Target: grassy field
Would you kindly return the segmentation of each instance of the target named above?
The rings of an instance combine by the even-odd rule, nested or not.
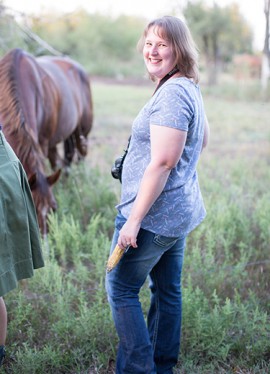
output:
[[[215,89],[202,88],[211,129],[210,146],[203,152],[198,168],[201,187],[208,213],[206,220],[190,235],[187,244],[183,278],[183,326],[181,356],[176,370],[176,374],[210,374],[214,373],[265,374],[270,372],[270,256],[269,252],[270,234],[270,194],[269,190],[270,172],[270,128],[269,124],[270,102],[262,98],[256,85],[238,85],[228,84]],[[37,271],[34,277],[6,296],[9,319],[6,362],[0,372],[19,374],[61,374],[104,374],[113,373],[117,341],[104,288],[105,265],[109,250],[115,212],[114,206],[119,198],[120,184],[110,176],[111,166],[116,156],[120,155],[125,147],[134,116],[154,91],[151,85],[124,85],[92,81],[95,116],[94,127],[89,139],[89,154],[84,164],[74,165],[67,180],[63,178],[55,189],[59,208],[56,214],[50,216],[50,230],[48,241],[44,243],[45,268]],[[147,283],[142,291],[141,302],[146,312],[149,300]]]

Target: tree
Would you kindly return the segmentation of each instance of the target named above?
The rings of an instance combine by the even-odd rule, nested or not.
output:
[[[222,67],[223,63],[231,60],[232,56],[236,53],[245,52],[250,53],[252,49],[252,34],[251,29],[246,21],[240,13],[238,5],[234,4],[223,8],[219,6],[214,2],[214,6],[208,6],[202,1],[188,1],[184,11],[184,15],[187,21],[197,43],[205,58],[205,62],[208,75],[208,85],[216,84],[218,80],[218,74]]]
[[[93,75],[123,76],[130,75],[136,76],[139,70],[137,67],[142,60],[136,50],[136,44],[139,38],[146,21],[140,18],[125,16],[121,16],[114,18],[102,15],[98,13],[94,14],[90,14],[83,10],[64,15],[61,17],[56,17],[50,14],[32,19],[32,30],[44,40],[52,40],[54,48],[76,59]]]
[[[267,89],[268,82],[270,75],[270,24],[269,26],[270,20],[270,0],[265,0],[264,8],[265,18],[266,20],[265,37],[263,52],[262,65],[262,69],[261,82],[263,90]]]
[[[6,53],[9,49],[14,47],[19,44],[24,44],[24,40],[22,34],[18,28],[15,20],[12,14],[8,13],[6,7],[0,1],[0,54],[1,56]]]

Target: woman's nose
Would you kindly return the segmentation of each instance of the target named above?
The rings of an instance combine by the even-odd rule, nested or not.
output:
[[[156,46],[152,46],[150,51],[151,55],[156,55],[158,53],[157,48]]]

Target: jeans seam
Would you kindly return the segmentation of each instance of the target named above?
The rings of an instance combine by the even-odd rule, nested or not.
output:
[[[159,290],[158,285],[156,279],[155,272],[153,269],[153,275],[152,275],[154,282],[155,280],[156,290],[156,299],[155,303],[156,311],[156,317],[154,325],[153,334],[153,342],[152,340],[153,351],[155,351],[156,341],[157,341],[158,329],[160,313],[159,312]]]

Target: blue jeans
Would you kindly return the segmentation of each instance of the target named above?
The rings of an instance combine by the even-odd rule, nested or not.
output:
[[[130,248],[124,255],[119,263],[106,277],[106,288],[114,322],[119,338],[119,343],[116,366],[116,374],[173,374],[173,368],[177,363],[180,346],[182,297],[181,298],[181,274],[184,254],[185,238],[170,238],[162,236],[140,229],[137,240],[138,248]],[[151,303],[147,318],[147,324],[144,318],[138,293],[149,275],[150,282]],[[116,244],[120,230],[126,219],[119,214],[116,219],[116,225],[111,248],[111,252]]]

